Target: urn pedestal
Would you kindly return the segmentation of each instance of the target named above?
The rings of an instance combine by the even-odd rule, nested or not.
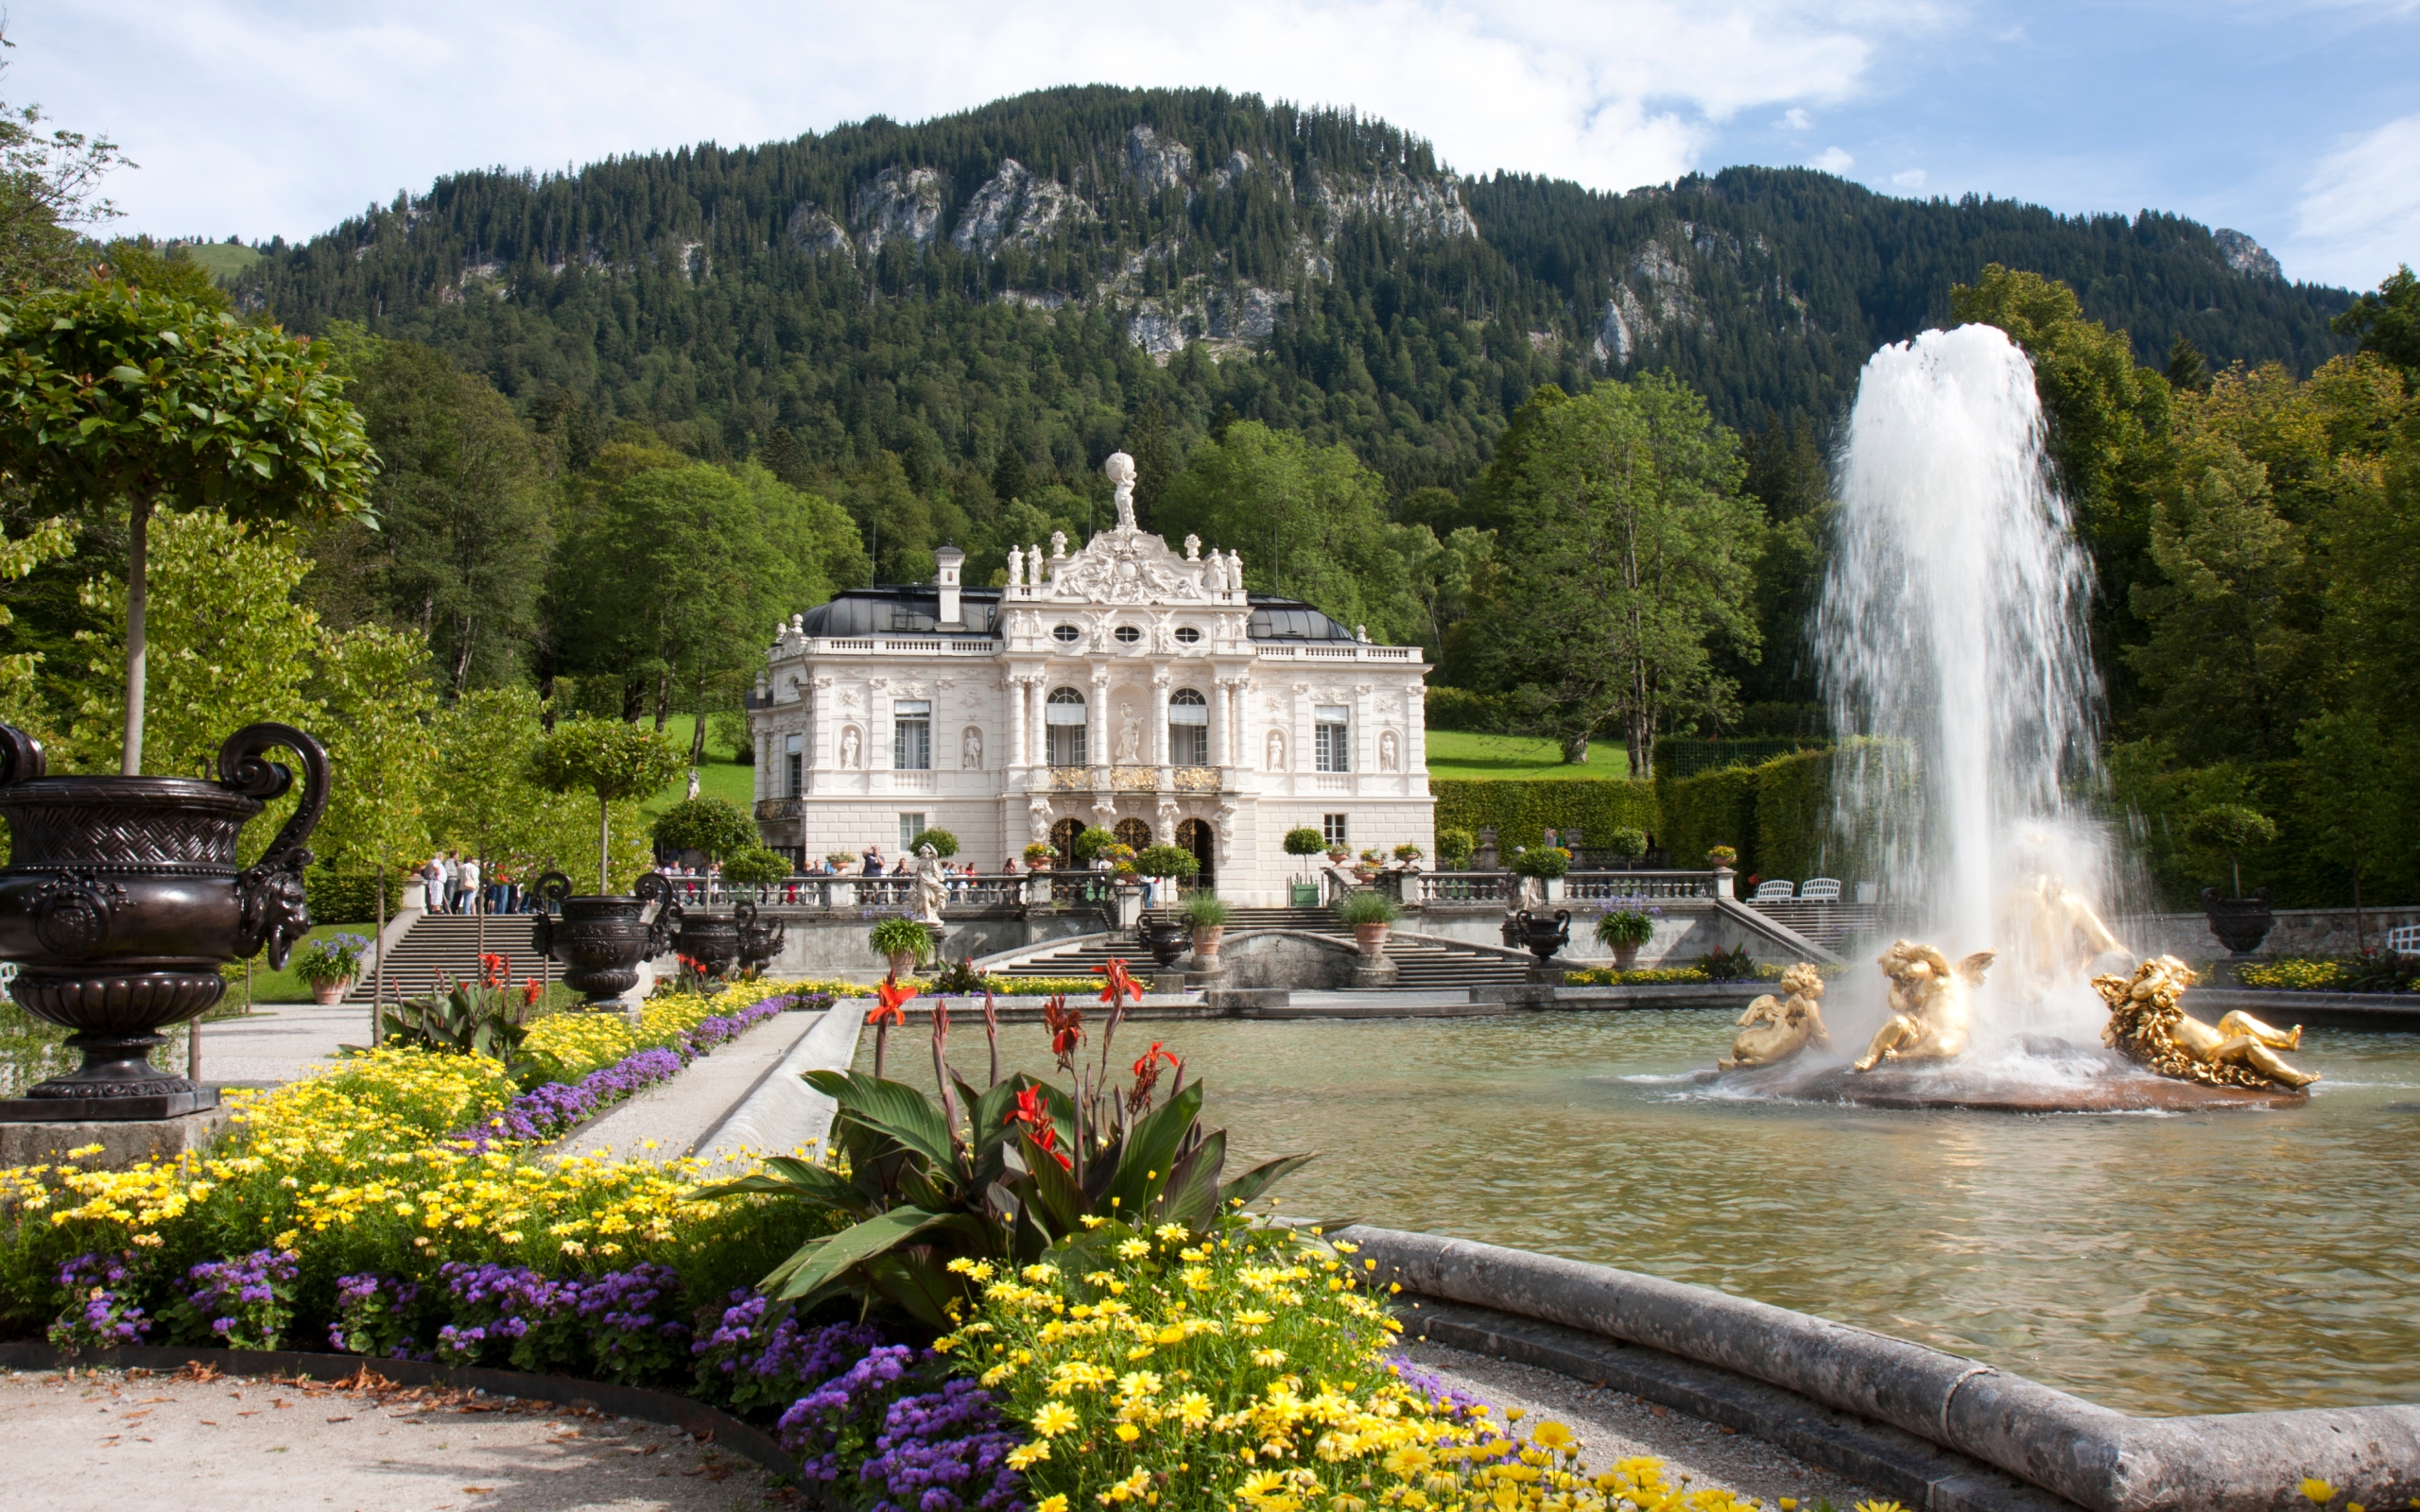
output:
[[[650,872],[639,878],[631,895],[571,895],[569,879],[558,871],[541,876],[533,889],[544,909],[533,920],[532,951],[562,965],[565,984],[584,995],[590,1007],[600,1006],[621,997],[638,983],[638,965],[669,948],[672,888],[663,876]]]
[[[0,1103],[0,1122],[165,1120],[214,1107],[216,1096],[152,1065],[148,1054],[165,1040],[161,1030],[205,1013],[225,991],[219,966],[267,951],[271,968],[283,968],[292,945],[310,929],[302,877],[312,856],[303,844],[324,812],[330,782],[326,754],[315,738],[287,725],[263,723],[237,731],[220,747],[216,779],[45,776],[43,747],[24,732],[0,725],[0,813],[10,831],[10,863],[0,870],[0,956],[19,964],[9,993],[34,1017],[73,1031],[68,1042],[83,1057],[78,1069]],[[280,747],[300,757],[306,780],[297,809],[254,866],[236,867],[237,842],[246,824],[292,786],[293,771],[264,757]]]

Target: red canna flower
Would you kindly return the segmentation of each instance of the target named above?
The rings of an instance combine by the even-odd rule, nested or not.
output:
[[[1161,1042],[1154,1041],[1147,1051],[1133,1062],[1132,1069],[1135,1083],[1126,1098],[1129,1114],[1137,1113],[1150,1105],[1161,1073],[1161,1061],[1177,1070],[1181,1077],[1183,1063],[1179,1057],[1166,1050]]]
[[[525,1005],[535,1005],[542,994],[543,987],[540,979],[532,978],[525,980],[524,988]]]
[[[1046,1028],[1049,1034],[1052,1052],[1063,1066],[1068,1066],[1083,1039],[1081,1009],[1068,1009],[1064,994],[1056,994],[1046,1000],[1043,1010]]]
[[[481,954],[479,959],[482,988],[493,988],[503,986],[509,978],[509,961],[504,955],[495,954]]]
[[[1038,1148],[1057,1160],[1063,1169],[1073,1169],[1069,1157],[1057,1147],[1055,1123],[1038,1087],[1028,1087],[1017,1094],[1014,1106],[1005,1117],[1004,1125],[1022,1125],[1026,1135]]]
[[[866,1022],[870,1024],[905,1024],[904,1005],[916,995],[914,987],[898,984],[894,974],[876,987],[877,1006],[868,1014]]]
[[[1098,1000],[1105,1005],[1116,1005],[1127,994],[1138,1002],[1145,993],[1141,984],[1132,978],[1123,958],[1112,958],[1104,966],[1094,968],[1094,974],[1101,974],[1106,978]]]
[[[1157,1075],[1152,1069],[1154,1060],[1163,1060],[1172,1068],[1183,1063],[1173,1053],[1165,1050],[1163,1042],[1154,1041],[1150,1047],[1132,1065],[1132,1073],[1138,1077],[1149,1074]]]

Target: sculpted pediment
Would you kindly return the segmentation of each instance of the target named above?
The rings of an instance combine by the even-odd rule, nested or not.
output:
[[[1201,578],[1204,562],[1188,561],[1170,548],[1161,537],[1141,530],[1121,528],[1098,533],[1080,551],[1055,565],[1048,583],[1050,598],[1123,605],[1209,602]]]

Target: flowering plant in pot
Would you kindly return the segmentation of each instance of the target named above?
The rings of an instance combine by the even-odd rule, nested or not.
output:
[[[1354,890],[1339,901],[1336,909],[1340,921],[1353,928],[1358,948],[1366,957],[1381,955],[1390,926],[1400,917],[1394,901],[1380,892],[1367,888]]]
[[[367,936],[347,932],[306,942],[293,956],[291,968],[295,975],[313,988],[316,1002],[325,1005],[338,1002],[361,971],[361,958],[372,943]]]
[[[0,813],[11,833],[10,864],[0,871],[0,955],[20,964],[9,993],[34,1016],[70,1029],[83,1064],[1,1108],[11,1119],[171,1118],[216,1100],[148,1062],[162,1028],[204,1013],[224,991],[219,965],[268,950],[274,968],[310,927],[302,883],[307,839],[326,806],[328,764],[316,740],[287,725],[255,724],[231,737],[218,753],[216,779],[143,777],[148,532],[159,510],[213,508],[239,523],[367,514],[373,458],[358,415],[304,346],[273,326],[246,326],[226,313],[117,282],[96,280],[0,301],[0,451],[15,486],[57,514],[123,509],[126,522],[124,734],[117,776],[48,776],[43,747],[26,733],[0,726]],[[281,746],[300,758],[306,784],[296,813],[252,867],[235,866],[243,827],[291,786],[293,772],[264,758]],[[47,556],[65,555],[74,534],[45,525],[26,544]]]
[[[1631,909],[1620,909],[1605,914],[1598,919],[1593,932],[1598,942],[1611,949],[1618,966],[1627,967],[1634,962],[1638,949],[1653,936],[1653,921],[1646,913]]]
[[[1054,867],[1058,860],[1058,853],[1054,847],[1043,842],[1034,842],[1027,846],[1022,852],[1022,859],[1029,869],[1045,869]]]
[[[1726,845],[1719,845],[1708,849],[1707,861],[1710,868],[1727,868],[1735,866],[1738,858],[1736,848]]]

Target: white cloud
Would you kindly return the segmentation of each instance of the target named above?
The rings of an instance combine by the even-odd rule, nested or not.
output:
[[[1844,175],[1854,166],[1855,161],[1853,156],[1839,146],[1833,145],[1809,162],[1810,166],[1837,175]]]
[[[1890,181],[1896,188],[1911,191],[1922,189],[1927,180],[1927,171],[1921,168],[1901,171],[1893,175]]]
[[[326,7],[304,0],[125,0],[125,4],[53,6],[14,18],[10,99],[38,99],[64,125],[112,134],[145,166],[110,186],[133,226],[167,234],[306,235],[405,186],[421,191],[439,174],[498,163],[544,168],[712,139],[731,146],[788,137],[876,113],[911,121],[1055,84],[1214,85],[1311,104],[1351,105],[1432,139],[1446,161],[1470,173],[1506,166],[1617,189],[1664,180],[1700,166],[1717,129],[1742,111],[1786,107],[1785,123],[1811,123],[1805,109],[1861,97],[1876,45],[1941,19],[1929,0],[1569,0],[1489,9],[1471,0],[1242,0],[1227,7],[1154,8],[1099,0],[780,5],[769,0],[700,0],[675,10],[622,0],[574,8],[448,0]]]
[[[1808,112],[1803,108],[1792,107],[1773,123],[1774,129],[1794,131],[1804,131],[1811,128],[1812,120]]]
[[[2400,264],[2420,264],[2420,177],[2412,166],[2420,162],[2420,113],[2394,120],[2342,146],[2317,163],[2297,207],[2297,225],[2285,255],[2291,276],[2332,283],[2359,289],[2374,288]]]

